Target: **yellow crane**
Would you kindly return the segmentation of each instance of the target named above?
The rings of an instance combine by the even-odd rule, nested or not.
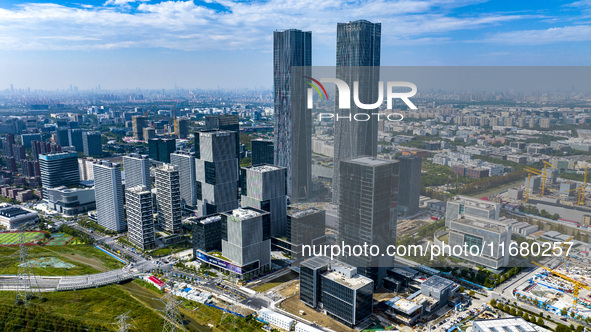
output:
[[[542,265],[534,261],[532,261],[534,264],[546,270],[560,278],[573,284],[574,285],[573,294],[574,299],[573,301],[573,305],[576,306],[578,299],[579,290],[582,288],[582,289],[586,289],[591,291],[591,287],[590,287],[586,284],[567,276],[552,269]]]
[[[555,168],[553,165],[546,161],[543,161],[544,165],[542,173],[543,173],[542,185],[541,192],[541,197],[543,197],[545,193],[545,187],[547,171],[547,166],[549,166],[553,168]]]

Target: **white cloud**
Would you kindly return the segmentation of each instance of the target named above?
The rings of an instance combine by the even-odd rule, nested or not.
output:
[[[535,45],[548,44],[560,42],[572,42],[591,41],[591,26],[587,25],[578,25],[574,26],[559,27],[539,30],[525,30],[500,33],[493,35],[486,39],[486,41],[496,43],[526,45]]]
[[[220,11],[197,5],[192,1],[167,1],[151,4],[133,0],[108,0],[103,7],[71,7],[55,4],[32,3],[20,5],[14,9],[0,9],[0,50],[45,49],[86,50],[112,48],[142,48],[161,47],[181,50],[222,49],[258,49],[265,50],[271,47],[271,32],[276,29],[297,28],[313,31],[314,42],[334,43],[336,23],[363,18],[382,23],[383,44],[430,40],[444,41],[448,32],[460,30],[481,28],[509,21],[522,19],[527,16],[510,14],[486,14],[454,16],[453,10],[481,0],[465,0],[453,1],[443,0],[401,1],[371,0],[271,0],[248,3],[236,0],[210,0],[226,8]]]

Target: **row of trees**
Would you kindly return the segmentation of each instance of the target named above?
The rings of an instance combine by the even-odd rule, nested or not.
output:
[[[64,224],[63,224],[59,227],[58,231],[70,235],[79,239],[82,243],[87,244],[92,244],[94,243],[94,239],[92,237],[85,233],[69,226]]]

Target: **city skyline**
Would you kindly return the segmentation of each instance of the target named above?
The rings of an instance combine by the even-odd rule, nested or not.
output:
[[[0,29],[4,36],[0,41],[0,55],[7,65],[0,69],[0,90],[21,89],[65,89],[72,85],[82,89],[171,88],[177,86],[189,88],[272,88],[272,30],[295,28],[313,32],[314,63],[318,65],[335,65],[336,23],[361,19],[383,23],[383,65],[584,65],[588,63],[583,55],[590,49],[591,29],[586,19],[591,6],[584,1],[535,4],[510,3],[505,1],[409,2],[316,3],[313,10],[294,4],[283,4],[278,1],[256,2],[196,2],[186,1],[142,2],[112,0],[105,2],[94,1],[83,3],[55,2],[31,3],[8,1],[0,1]],[[269,20],[266,13],[274,13]]]

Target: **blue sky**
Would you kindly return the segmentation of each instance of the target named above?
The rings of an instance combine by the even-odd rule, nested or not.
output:
[[[514,1],[448,0],[397,1],[285,0],[249,1],[218,0],[192,1],[76,0],[68,1],[0,0],[0,91],[13,84],[15,88],[48,89],[63,89],[72,84],[82,89],[94,88],[100,84],[103,89],[142,88],[172,88],[176,85],[187,88],[216,88],[255,87],[272,88],[272,31],[276,29],[296,28],[313,31],[313,65],[335,65],[336,23],[359,19],[382,23],[382,65],[591,65],[591,0],[574,1]]]

